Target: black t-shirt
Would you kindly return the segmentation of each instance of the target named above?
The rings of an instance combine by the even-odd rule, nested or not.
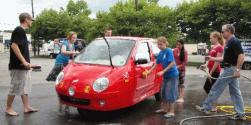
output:
[[[17,44],[19,48],[21,53],[25,59],[26,61],[30,63],[29,47],[29,43],[24,29],[20,26],[19,26],[17,27],[16,27],[12,33],[11,37],[10,46],[12,43],[16,43]],[[22,63],[17,57],[12,49],[10,47],[10,53],[9,70],[15,69],[24,70],[25,70],[25,66]]]
[[[224,54],[223,63],[225,63],[235,66],[237,65],[237,62],[239,54],[243,54],[243,50],[240,42],[237,38],[234,37],[230,39],[224,49]]]

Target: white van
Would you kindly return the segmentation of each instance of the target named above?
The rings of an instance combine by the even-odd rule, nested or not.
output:
[[[251,70],[251,39],[240,39],[242,46],[243,49],[245,54],[245,60],[242,68],[245,70]]]

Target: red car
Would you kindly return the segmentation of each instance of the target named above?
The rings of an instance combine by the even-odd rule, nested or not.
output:
[[[157,70],[161,70],[161,67],[158,68],[147,77],[145,79],[142,74],[145,70],[149,70],[156,61],[154,56],[153,47],[157,48],[152,44],[155,40],[150,38],[128,37],[107,37],[106,39],[98,38],[92,42],[58,75],[56,82],[56,90],[60,99],[64,104],[78,108],[79,113],[80,113],[86,110],[103,111],[110,111],[128,107],[136,104],[151,96],[155,95],[156,100],[160,100],[160,91],[162,80],[162,78],[156,76]]]

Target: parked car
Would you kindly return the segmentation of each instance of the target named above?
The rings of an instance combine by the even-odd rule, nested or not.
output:
[[[86,42],[82,39],[77,39],[74,44],[75,48],[76,49],[74,50],[79,52],[83,50],[86,46]]]
[[[85,41],[86,40],[80,39],[76,39],[76,41],[74,43],[75,51],[79,51],[78,52],[82,51],[82,49],[84,49],[87,45]],[[67,40],[67,38],[62,38],[58,39],[61,41],[62,44],[62,41]]]
[[[49,43],[44,44],[43,46],[45,46],[42,48],[45,48],[45,53],[48,54],[51,59],[53,59],[57,57],[57,56],[60,52],[61,46],[63,41],[67,39],[65,38],[59,38],[59,41],[58,42],[52,41]],[[83,51],[81,50],[86,47],[86,44],[84,40],[82,39],[76,39],[75,43],[74,44],[75,50],[81,52],[79,51]]]
[[[156,73],[161,70],[162,66],[158,66],[148,77],[144,78],[142,74],[145,70],[149,70],[156,61],[154,55],[152,45],[153,39],[149,38],[127,37],[114,37],[106,37],[109,44],[110,49],[103,38],[98,38],[93,41],[70,63],[63,70],[58,76],[56,82],[56,91],[60,99],[64,104],[75,107],[77,108],[80,114],[84,114],[87,110],[104,111],[112,111],[132,106],[142,101],[151,96],[155,96],[156,100],[160,101],[160,90],[162,81],[162,77],[157,77]]]
[[[241,39],[241,41],[242,47],[244,51],[245,57],[244,63],[242,68],[245,70],[251,70],[251,39]]]

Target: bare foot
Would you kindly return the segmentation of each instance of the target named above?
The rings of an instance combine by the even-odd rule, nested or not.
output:
[[[12,116],[16,116],[20,115],[11,108],[8,109],[6,109],[5,113],[8,115]]]
[[[32,108],[33,107],[29,107],[24,109],[24,113],[29,113],[38,112],[38,109]]]

